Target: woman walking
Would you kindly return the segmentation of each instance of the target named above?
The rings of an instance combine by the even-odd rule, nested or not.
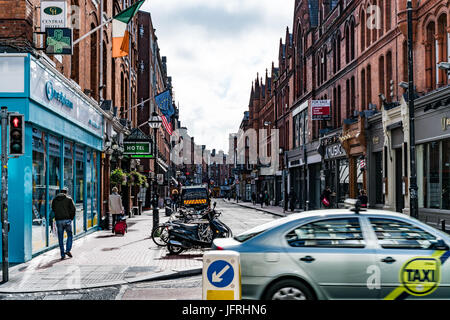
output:
[[[121,197],[118,193],[118,189],[117,187],[113,187],[112,192],[109,197],[109,206],[110,212],[112,216],[112,231],[114,234],[114,227],[118,220],[118,216],[123,214],[124,210]]]

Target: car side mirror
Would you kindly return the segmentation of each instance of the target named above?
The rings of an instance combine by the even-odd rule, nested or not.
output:
[[[448,245],[441,239],[440,239],[436,241],[438,242],[433,243],[431,247],[433,248],[431,249],[438,250],[449,251],[450,249]]]

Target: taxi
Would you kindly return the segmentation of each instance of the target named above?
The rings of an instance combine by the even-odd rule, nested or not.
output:
[[[369,299],[401,300],[406,299],[450,299],[450,239],[449,235],[406,215],[389,211],[361,209],[358,201],[348,200],[346,209],[317,210],[299,213],[258,226],[232,238],[214,240],[213,250],[231,250],[240,252],[242,285],[242,299],[259,300]]]

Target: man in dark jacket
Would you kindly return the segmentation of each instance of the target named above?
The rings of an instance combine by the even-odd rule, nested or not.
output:
[[[61,255],[61,260],[65,259],[65,255],[72,257],[71,251],[73,235],[72,230],[72,220],[74,219],[76,210],[73,200],[67,194],[67,188],[60,189],[60,193],[52,200],[52,210],[53,210],[56,222],[58,237]],[[66,251],[64,251],[64,231],[66,231],[67,235]]]

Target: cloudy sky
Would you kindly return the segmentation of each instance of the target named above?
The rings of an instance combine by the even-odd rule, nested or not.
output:
[[[195,144],[205,144],[210,151],[214,148],[228,152],[228,134],[238,130],[244,111],[248,110],[248,105],[252,81],[256,78],[257,71],[264,78],[266,68],[270,72],[272,60],[278,66],[279,39],[285,37],[286,27],[292,28],[294,0],[147,0],[140,10],[151,12],[152,18],[162,56],[167,56],[168,64],[168,75],[172,76],[176,102],[180,104],[180,118],[182,125],[188,128],[188,134],[195,137]]]

